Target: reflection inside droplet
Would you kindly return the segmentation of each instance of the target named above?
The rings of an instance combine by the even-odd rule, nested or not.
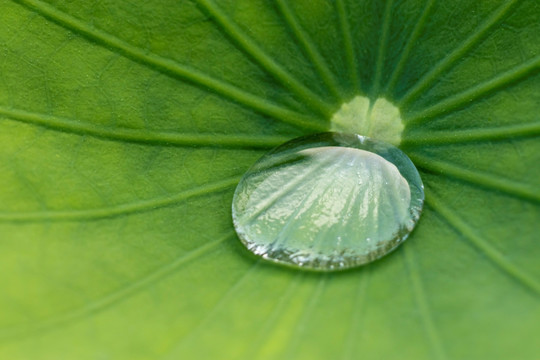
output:
[[[414,227],[420,215],[424,198],[422,182],[416,169],[406,155],[394,146],[357,135],[338,133],[323,133],[293,140],[282,145],[261,158],[244,176],[236,189],[232,208],[234,225],[240,238],[250,251],[271,261],[318,270],[333,270],[349,268],[372,261],[388,253],[405,240]]]

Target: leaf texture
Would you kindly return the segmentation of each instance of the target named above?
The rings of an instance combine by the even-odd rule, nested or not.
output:
[[[540,207],[540,82],[539,3],[529,0],[444,1],[434,0],[298,0],[86,1],[0,0],[0,295],[0,359],[211,359],[537,359],[540,316],[540,249],[538,242]],[[405,122],[402,147],[420,170],[426,189],[426,206],[417,229],[403,246],[385,258],[356,270],[332,274],[304,273],[257,261],[241,247],[232,227],[230,206],[235,185],[249,166],[267,150],[293,137],[329,129],[331,115],[356,95],[387,99],[399,107]]]

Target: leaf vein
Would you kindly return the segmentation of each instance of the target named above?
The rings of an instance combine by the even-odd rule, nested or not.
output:
[[[491,174],[467,169],[445,162],[409,153],[409,157],[413,160],[414,164],[427,171],[464,181],[468,183],[479,185],[486,188],[498,191],[533,202],[540,202],[540,193],[536,190],[525,184],[516,182],[505,178],[498,178]]]
[[[337,7],[338,19],[340,26],[344,42],[345,53],[346,57],[349,75],[353,88],[356,92],[360,92],[360,81],[357,68],[357,61],[355,52],[350,28],[350,24],[347,16],[347,12],[345,7],[344,0],[337,0],[336,3]]]
[[[416,302],[422,318],[422,322],[427,333],[427,337],[437,359],[446,359],[447,357],[440,339],[437,329],[435,325],[430,307],[427,301],[419,272],[417,268],[412,250],[408,246],[404,246],[402,252],[404,256],[406,268],[411,282]]]
[[[381,79],[385,60],[386,52],[388,45],[389,39],[389,35],[392,13],[393,0],[387,0],[385,4],[384,14],[381,33],[377,54],[374,79],[371,92],[371,98],[374,99],[378,96],[381,84]]]
[[[409,39],[400,55],[398,62],[389,78],[385,92],[388,96],[393,91],[398,80],[405,67],[406,62],[409,58],[410,53],[413,47],[416,43],[422,31],[429,16],[431,10],[435,0],[427,0],[422,13],[418,21],[417,21]]]
[[[343,350],[341,358],[343,360],[350,359],[354,359],[354,352],[355,338],[357,342],[356,345],[359,343],[361,335],[361,331],[364,325],[365,321],[360,315],[365,312],[365,305],[368,287],[370,283],[371,273],[371,268],[366,268],[359,281],[353,308],[353,313],[352,315],[347,338],[343,347],[342,348]]]
[[[401,145],[411,147],[430,145],[439,145],[463,143],[478,141],[501,141],[508,140],[512,138],[523,137],[535,137],[540,135],[540,122],[535,122],[528,124],[520,124],[516,125],[502,126],[495,128],[478,128],[449,131],[434,131],[426,135],[422,134],[416,135],[409,135],[402,141]]]
[[[294,353],[297,349],[297,347],[301,337],[305,331],[306,325],[310,319],[323,292],[328,280],[329,274],[323,274],[320,278],[319,282],[313,291],[311,299],[308,302],[298,321],[295,326],[291,335],[291,339],[288,344],[282,357],[284,359],[295,359]]]
[[[412,101],[433,84],[434,84],[439,76],[445,71],[449,69],[460,60],[464,57],[464,55],[487,36],[490,30],[504,18],[521,0],[510,0],[505,2],[496,10],[470,34],[468,38],[463,41],[458,47],[448,54],[442,59],[427,73],[399,100],[400,107],[405,108]]]
[[[534,295],[540,295],[540,282],[535,279],[525,271],[512,263],[502,253],[496,249],[487,241],[477,234],[463,219],[459,217],[455,211],[444,205],[442,201],[435,196],[434,192],[426,188],[426,203],[448,223],[454,230],[467,239],[470,244],[480,251],[496,266],[503,272],[511,278],[518,281],[523,286],[536,294]]]
[[[312,91],[298,80],[290,73],[279,64],[269,55],[251,38],[212,0],[195,0],[198,4],[202,6],[211,17],[222,30],[226,34],[230,37],[237,46],[257,62],[260,66],[301,99],[311,108],[327,119],[331,117],[332,112],[332,105],[328,104],[322,97]]]
[[[275,329],[279,316],[282,312],[289,301],[297,291],[303,274],[299,272],[293,279],[282,296],[277,299],[277,303],[265,321],[260,327],[261,330],[258,333],[255,340],[251,344],[243,356],[243,358],[251,360],[257,358],[257,351],[260,349],[271,332]]]
[[[22,222],[63,221],[97,220],[107,218],[111,218],[149,211],[170,206],[191,198],[219,192],[226,190],[235,186],[240,181],[240,176],[236,176],[179,192],[171,196],[163,196],[148,200],[143,200],[135,202],[100,208],[77,210],[56,210],[29,212],[0,212],[0,222]]]
[[[54,7],[39,0],[12,0],[61,26],[68,30],[85,37],[108,49],[134,61],[166,75],[191,83],[206,91],[210,91],[223,96],[245,107],[278,120],[303,128],[311,129],[319,129],[324,128],[320,121],[308,116],[282,107],[272,103],[266,99],[250,93],[224,81],[211,76],[188,66],[139,48],[120,39],[111,34],[86,24],[72,16],[62,12]]]
[[[237,279],[217,301],[200,322],[188,333],[181,337],[172,348],[163,355],[162,358],[172,358],[177,359],[177,357],[173,357],[174,352],[175,353],[185,345],[188,344],[188,340],[191,339],[203,330],[205,326],[209,324],[212,319],[232,297],[236,291],[240,289],[259,266],[261,262],[260,258],[242,275]]]
[[[57,327],[65,326],[77,321],[82,320],[89,316],[96,314],[124,300],[172,274],[183,266],[205,255],[222,243],[233,236],[235,234],[227,234],[226,236],[201,246],[179,257],[170,263],[164,265],[134,282],[120,288],[99,299],[93,301],[80,308],[72,310],[66,313],[28,325],[20,325],[2,329],[0,331],[0,341],[28,336],[52,330]]]
[[[286,23],[290,30],[302,47],[305,53],[311,61],[323,81],[336,100],[341,101],[342,96],[338,82],[335,76],[330,69],[311,38],[303,29],[293,11],[289,5],[287,0],[277,0],[278,7]]]
[[[193,133],[178,133],[167,131],[157,131],[149,130],[100,126],[75,120],[10,108],[0,106],[0,115],[8,118],[6,119],[44,127],[52,130],[80,135],[86,135],[101,139],[142,144],[151,146],[156,145],[166,147],[214,147],[238,149],[268,149],[277,146],[291,138],[281,136],[262,136],[237,134],[233,135]]]
[[[490,79],[443,100],[431,106],[410,114],[406,118],[406,122],[407,126],[418,125],[439,115],[451,113],[464,107],[470,106],[477,99],[488,96],[500,89],[528,78],[528,76],[534,74],[540,70],[540,56],[536,56],[521,64],[512,68]]]

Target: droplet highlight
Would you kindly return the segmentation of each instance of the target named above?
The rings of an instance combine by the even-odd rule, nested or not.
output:
[[[241,180],[234,194],[232,210],[234,226],[241,241],[251,252],[271,261],[293,266],[322,271],[338,270],[362,265],[384,256],[406,239],[418,221],[422,209],[424,197],[422,181],[414,165],[402,151],[392,145],[362,136],[342,133],[322,133],[292,140],[271,151],[256,162]]]

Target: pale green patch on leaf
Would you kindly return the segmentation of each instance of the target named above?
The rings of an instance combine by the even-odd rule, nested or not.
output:
[[[540,21],[540,6],[532,0],[388,0],[278,0],[125,1],[0,0],[0,358],[4,359],[359,359],[537,359],[540,330],[540,247],[538,243],[540,208]],[[404,125],[399,144],[420,170],[426,189],[426,202],[419,224],[405,244],[392,254],[361,269],[333,274],[311,274],[260,263],[244,250],[234,234],[230,207],[235,185],[244,172],[266,151],[291,138],[332,128],[332,116],[357,98],[383,99],[396,108]]]
[[[350,101],[342,105],[338,111],[331,117],[331,130],[341,132],[360,134],[398,146],[401,142],[401,136],[404,129],[404,125],[400,116],[399,109],[392,104],[387,100],[383,98],[378,99],[372,103],[367,97],[357,96]]]

